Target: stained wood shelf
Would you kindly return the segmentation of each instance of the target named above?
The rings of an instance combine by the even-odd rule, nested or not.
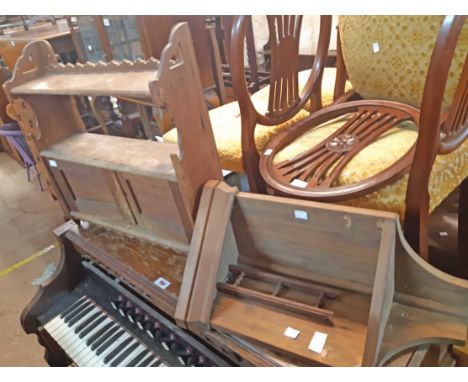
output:
[[[179,154],[179,148],[177,144],[159,143],[153,141],[139,140],[132,140],[130,145],[128,138],[88,133],[78,133],[46,149],[42,150],[41,155],[49,159],[60,160],[68,162],[90,166],[155,178],[163,179],[176,182],[176,177],[170,154]]]
[[[37,79],[31,80],[12,89],[12,94],[19,95],[37,94],[50,95],[98,96],[117,95],[146,99],[151,98],[148,83],[156,79],[157,70],[140,70],[129,72],[117,72],[113,71],[93,73],[49,73]]]

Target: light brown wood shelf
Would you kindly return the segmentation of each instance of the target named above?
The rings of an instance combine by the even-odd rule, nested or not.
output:
[[[139,140],[129,140],[128,138],[88,133],[77,133],[41,151],[41,155],[49,159],[58,160],[116,171],[172,181],[176,181],[175,171],[171,161],[170,154],[179,154],[179,148],[177,144],[159,143],[153,141]]]

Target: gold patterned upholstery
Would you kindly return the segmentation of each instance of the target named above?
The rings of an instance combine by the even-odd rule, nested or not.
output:
[[[221,167],[226,170],[237,172],[244,172],[242,157],[241,138],[241,125],[240,110],[237,102],[232,102],[209,111],[210,119],[221,163]],[[306,110],[301,110],[297,115],[285,123],[274,126],[265,126],[258,124],[255,130],[255,140],[257,149],[261,152],[272,138],[289,126],[298,122],[310,114]],[[325,68],[322,84],[322,101],[324,106],[329,104],[333,101],[334,79],[337,71],[333,68]],[[259,113],[266,113],[268,105],[269,87],[268,85],[252,95],[251,99]],[[163,136],[164,141],[172,143],[177,143],[177,129],[172,129]],[[310,74],[310,70],[299,72],[299,88],[302,89],[305,85]],[[350,84],[348,84],[348,91],[350,88]]]
[[[428,67],[437,36],[444,16],[339,16],[339,27],[342,46],[342,52],[349,78],[355,90],[365,99],[378,99],[399,101],[416,107],[420,107]],[[465,60],[468,43],[468,23],[465,24],[452,65],[444,98],[444,110],[449,106],[454,94],[456,85]],[[378,52],[374,53],[373,43],[375,47]]]
[[[335,83],[336,77],[336,68],[325,67],[323,73],[321,94],[322,102],[322,106],[325,107],[329,105],[333,102],[334,90]],[[310,74],[311,70],[308,70],[299,72],[299,86],[301,90],[304,87]],[[346,81],[345,88],[345,93],[353,89],[352,85],[350,81]],[[310,112],[310,103],[306,103],[304,109]]]
[[[417,129],[411,122],[404,122],[389,131],[379,139],[358,153],[345,167],[338,178],[334,186],[349,185],[358,182],[378,173],[391,165],[404,155],[411,147],[417,138]],[[468,176],[468,140],[464,144],[450,154],[438,156],[432,169],[429,186],[430,200],[430,213]],[[398,213],[403,221],[405,210],[405,201],[408,173],[394,183],[365,196],[339,203],[358,207],[390,211]],[[292,157],[319,143],[329,136],[346,121],[346,117],[341,117],[321,125],[316,128],[305,133],[278,153],[273,160],[275,164]]]

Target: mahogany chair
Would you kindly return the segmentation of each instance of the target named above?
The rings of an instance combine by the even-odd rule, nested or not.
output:
[[[231,66],[234,91],[238,102],[232,102],[210,111],[209,114],[221,163],[223,169],[246,174],[251,191],[264,193],[266,189],[259,171],[259,154],[271,139],[283,130],[307,117],[310,113],[303,109],[312,99],[313,110],[321,106],[321,81],[328,50],[332,23],[331,16],[320,16],[320,32],[316,57],[311,69],[302,73],[298,71],[299,44],[302,16],[267,16],[272,49],[272,71],[268,86],[250,96],[245,74],[244,45],[249,23],[249,16],[236,16],[233,21],[231,41]],[[173,143],[177,142],[177,131],[171,130],[163,136],[165,141]]]
[[[335,202],[367,208],[388,210],[398,213],[404,222],[405,235],[410,244],[424,259],[428,260],[428,216],[453,191],[460,185],[459,226],[459,253],[467,255],[468,219],[468,143],[465,139],[468,135],[468,34],[464,16],[427,16],[421,17],[395,16],[378,19],[374,16],[343,16],[340,20],[343,56],[353,87],[365,100],[347,102],[324,108],[279,135],[267,145],[260,159],[260,172],[274,194],[326,202]]]
[[[231,33],[233,24],[234,16],[230,15],[225,15],[223,16],[215,16],[214,20],[221,60],[221,66],[224,83],[227,88],[232,88],[231,59],[230,55],[231,49]],[[251,18],[248,18],[247,23],[246,41],[247,57],[247,65],[245,68],[245,73],[249,92],[254,93],[258,91],[263,86],[267,85],[269,82],[270,73],[268,71],[262,70],[258,67],[255,46],[254,32]]]

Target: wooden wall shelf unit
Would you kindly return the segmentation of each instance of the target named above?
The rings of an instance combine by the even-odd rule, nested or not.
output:
[[[426,263],[411,249],[405,240],[396,214],[261,195],[243,193],[222,183],[205,186],[176,311],[176,321],[198,333],[213,331],[237,336],[312,365],[347,366],[371,366],[384,365],[411,348],[432,344],[462,344],[466,337],[468,313],[468,281],[449,276]],[[327,335],[323,350],[313,351],[308,348],[311,340],[319,332]],[[296,339],[287,338],[284,333],[289,326],[301,332]]]
[[[58,63],[50,44],[44,41],[33,42],[27,45],[17,63],[12,79],[3,85],[9,100],[13,104],[21,127],[40,169],[57,196],[66,217],[84,220],[184,251],[188,249],[202,186],[210,179],[222,179],[216,148],[211,129],[205,129],[203,124],[208,118],[206,107],[199,108],[200,116],[186,114],[185,118],[177,118],[178,132],[183,139],[179,145],[87,133],[78,112],[74,96],[107,96],[146,99],[165,108],[165,98],[160,97],[161,88],[176,77],[202,93],[202,86],[198,77],[193,76],[191,70],[196,64],[188,26],[180,23],[174,30],[160,60],[112,62],[107,63],[66,65]],[[197,110],[187,103],[188,110]],[[199,120],[200,124],[193,123],[193,118]]]

